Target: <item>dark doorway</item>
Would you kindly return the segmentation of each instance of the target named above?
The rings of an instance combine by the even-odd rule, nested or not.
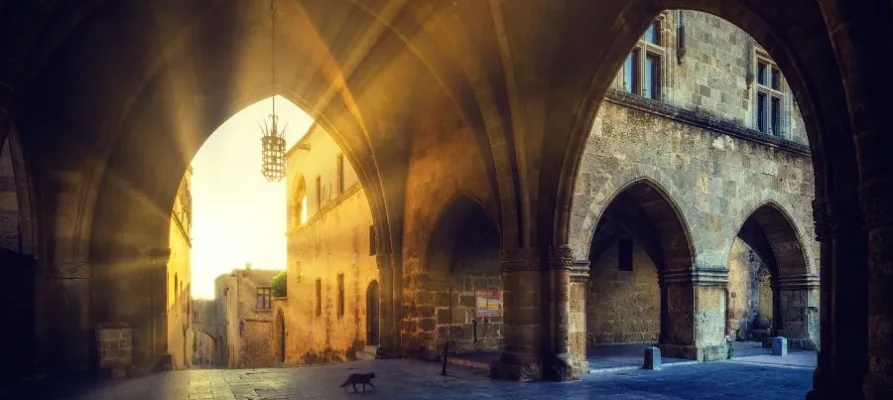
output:
[[[367,345],[374,346],[379,345],[380,338],[379,333],[379,285],[376,281],[372,281],[367,290],[367,313],[366,317],[367,333]]]
[[[281,310],[280,310],[277,316],[276,322],[278,346],[277,347],[277,357],[278,361],[284,363],[285,361],[285,344],[286,340],[285,331],[285,322],[283,314]]]

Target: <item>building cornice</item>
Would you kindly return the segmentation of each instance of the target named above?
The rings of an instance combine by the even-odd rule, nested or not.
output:
[[[811,157],[811,152],[809,146],[781,138],[764,134],[758,131],[729,122],[709,113],[687,110],[658,101],[653,100],[611,88],[606,95],[606,100],[612,103],[638,110],[724,134],[753,143],[773,148],[800,156]]]

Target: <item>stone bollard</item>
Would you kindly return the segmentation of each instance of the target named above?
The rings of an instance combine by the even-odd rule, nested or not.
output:
[[[772,356],[786,356],[788,352],[788,348],[787,339],[781,336],[772,338]]]
[[[645,349],[644,356],[644,364],[642,368],[652,370],[661,370],[661,353],[658,347],[653,346]]]

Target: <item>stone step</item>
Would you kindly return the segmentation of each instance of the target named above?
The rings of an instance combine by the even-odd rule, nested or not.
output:
[[[363,350],[357,352],[356,358],[359,360],[373,360],[377,358],[377,354],[378,348],[377,346],[365,346]]]

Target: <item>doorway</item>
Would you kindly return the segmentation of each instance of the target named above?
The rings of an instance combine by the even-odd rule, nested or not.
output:
[[[367,290],[367,308],[366,322],[367,328],[367,345],[374,346],[378,346],[380,341],[379,332],[379,317],[380,313],[379,292],[379,285],[377,281],[372,281]]]

